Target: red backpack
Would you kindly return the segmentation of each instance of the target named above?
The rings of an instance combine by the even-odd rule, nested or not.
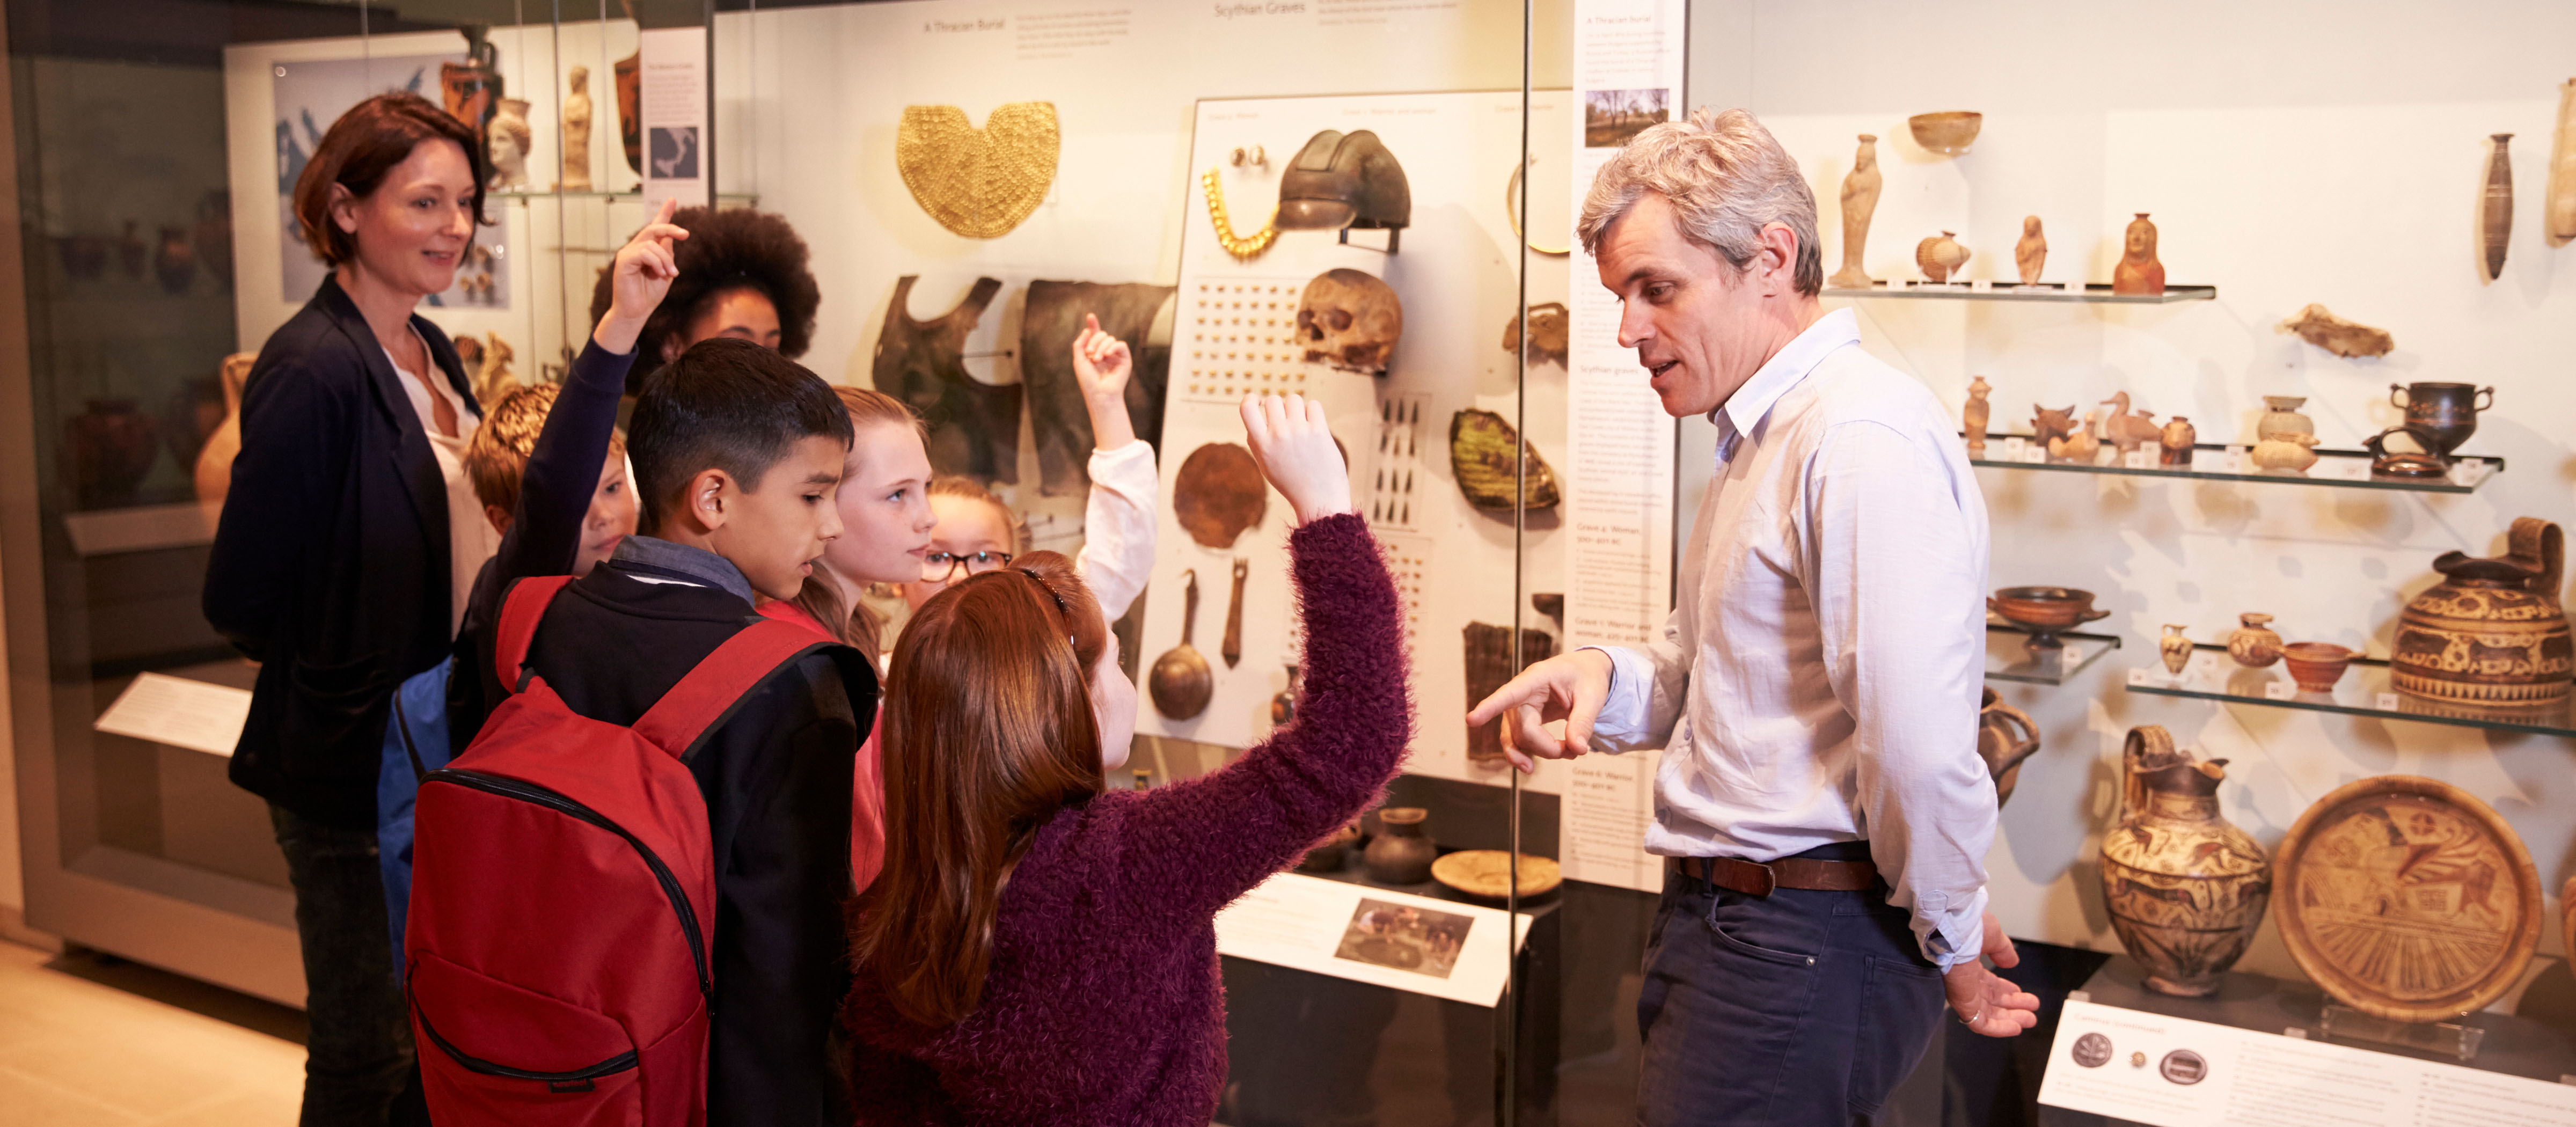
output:
[[[685,755],[748,692],[782,666],[830,644],[807,629],[769,619],[747,626],[703,660],[629,728],[578,716],[523,663],[545,609],[571,577],[525,579],[512,589],[496,628],[496,658],[502,684],[519,686],[451,765],[428,774],[419,790],[406,983],[429,1111],[441,1127],[507,1123],[691,1127],[704,1123],[711,987],[709,951],[716,896],[708,814]]]

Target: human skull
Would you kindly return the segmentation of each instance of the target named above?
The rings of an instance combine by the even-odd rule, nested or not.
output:
[[[1313,278],[1304,291],[1296,321],[1296,334],[1305,360],[1363,374],[1384,376],[1402,330],[1402,309],[1396,293],[1381,280],[1357,269],[1335,268]]]

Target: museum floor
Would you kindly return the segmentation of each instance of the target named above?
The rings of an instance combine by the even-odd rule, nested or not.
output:
[[[11,1123],[50,1127],[219,1125],[241,1127],[294,1124],[302,1085],[303,1015],[298,1011],[97,953],[78,950],[59,956],[0,940],[0,1106]]]

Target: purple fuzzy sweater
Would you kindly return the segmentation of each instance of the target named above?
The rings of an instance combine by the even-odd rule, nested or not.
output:
[[[1313,843],[1366,809],[1396,772],[1410,739],[1412,721],[1397,597],[1376,542],[1361,517],[1345,514],[1298,528],[1289,541],[1307,636],[1304,693],[1295,722],[1221,771],[1147,792],[1110,792],[1061,812],[1039,831],[1001,897],[991,967],[978,1011],[954,1027],[930,1030],[902,1021],[863,975],[844,1010],[853,1040],[851,1079],[860,1124],[1165,1124],[1204,1127],[1213,1115],[1227,1068],[1222,991],[1212,921],[1217,911],[1299,858]]]

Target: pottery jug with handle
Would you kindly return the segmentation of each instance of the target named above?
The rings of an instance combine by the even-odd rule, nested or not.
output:
[[[2394,688],[2433,700],[2490,706],[2546,705],[2566,700],[2576,668],[2576,643],[2560,599],[2564,564],[2563,533],[2556,523],[2525,516],[2512,523],[2507,556],[2480,559],[2452,550],[2432,561],[2445,580],[2415,597],[2402,612],[2389,661]]]
[[[2126,950],[2149,971],[2144,986],[2159,993],[2200,998],[2215,992],[2221,975],[2243,954],[2261,924],[2271,886],[2271,862],[2254,838],[2222,817],[2216,793],[2226,760],[2198,761],[2175,745],[2164,727],[2151,725],[2131,729],[2125,742],[2118,805],[2101,841],[2100,872],[2106,909]]]
[[[2035,723],[2028,714],[2001,701],[1992,688],[1983,689],[1977,749],[1988,768],[1996,789],[1998,808],[2009,800],[2017,784],[2018,772],[2023,762],[2040,749],[2040,737]]]

